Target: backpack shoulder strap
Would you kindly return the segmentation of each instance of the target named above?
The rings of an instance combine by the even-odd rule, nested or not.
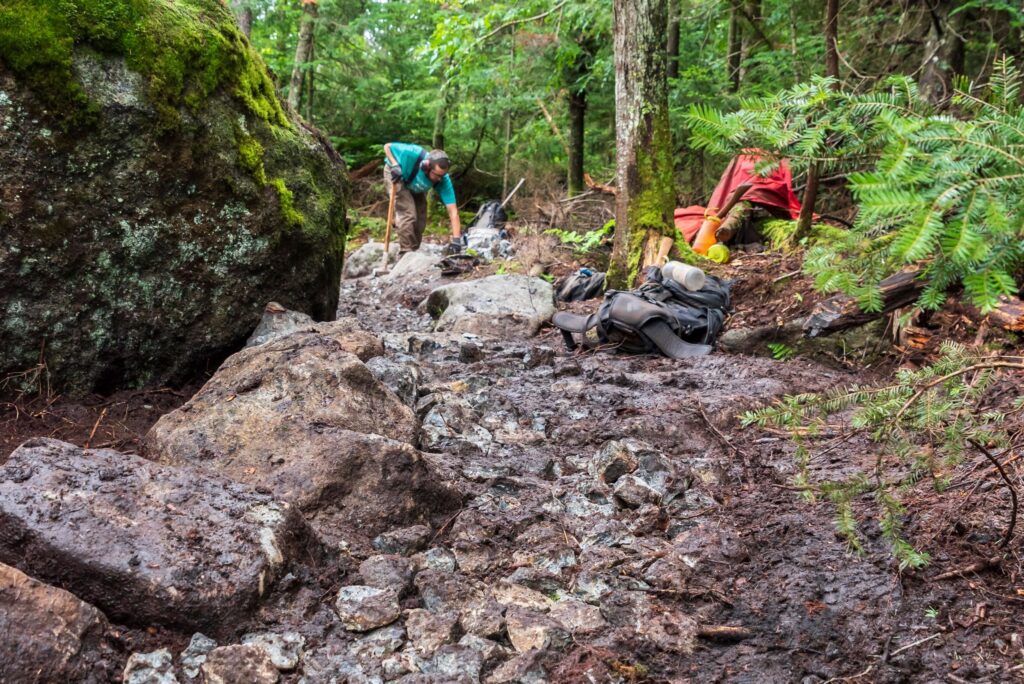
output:
[[[411,173],[408,177],[403,179],[403,184],[407,186],[411,183],[416,176],[423,162],[427,158],[427,153],[424,149],[418,156]]]

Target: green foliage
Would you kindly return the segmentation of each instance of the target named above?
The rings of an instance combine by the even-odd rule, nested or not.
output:
[[[817,162],[823,173],[849,173],[850,188],[861,209],[852,230],[832,235],[809,250],[804,264],[822,291],[841,291],[856,297],[864,311],[877,311],[881,306],[878,284],[884,278],[909,265],[921,268],[928,284],[917,304],[932,309],[942,305],[947,289],[961,282],[973,303],[986,313],[998,303],[998,296],[1018,291],[1015,275],[1024,263],[1024,111],[1020,101],[1020,75],[1009,56],[998,61],[986,92],[961,82],[954,101],[962,118],[932,113],[917,97],[916,85],[906,77],[892,77],[884,88],[866,95],[835,91],[829,79],[815,79],[771,97],[745,101],[741,110],[726,115],[708,106],[692,106],[689,116],[695,146],[717,152],[732,152],[751,147],[769,150],[761,166],[768,169],[782,157],[790,157],[798,169]]]
[[[904,493],[922,480],[930,477],[937,492],[945,489],[951,470],[963,460],[967,440],[1003,447],[1010,444],[1006,413],[981,409],[996,378],[993,369],[1006,366],[1024,369],[1024,357],[991,357],[952,343],[945,343],[938,361],[917,371],[899,370],[894,383],[880,386],[839,388],[820,394],[790,395],[770,406],[744,413],[742,425],[775,426],[788,430],[795,446],[794,458],[798,468],[792,482],[808,497],[827,497],[836,507],[836,530],[856,549],[861,547],[852,503],[866,494],[872,494],[879,526],[902,567],[922,567],[929,558],[905,539],[902,529],[906,515]],[[853,433],[865,435],[873,444],[874,458],[870,465],[850,463],[853,474],[841,480],[818,480],[810,470],[812,456],[810,443],[820,438],[830,418],[841,414],[847,417]],[[822,450],[829,450],[851,438],[854,434],[842,434]],[[1014,404],[1014,413],[1024,412],[1024,401]]]
[[[558,229],[548,229],[545,234],[556,236],[562,244],[571,246],[576,255],[583,256],[591,253],[608,242],[613,233],[615,221],[611,219],[600,228],[583,233],[570,230]]]
[[[796,350],[783,343],[768,343],[768,347],[773,358],[780,361],[786,361],[792,359],[796,354]]]

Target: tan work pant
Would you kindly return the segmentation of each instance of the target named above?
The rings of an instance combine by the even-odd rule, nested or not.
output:
[[[425,193],[415,194],[408,190],[403,183],[398,185],[395,202],[395,209],[394,230],[400,245],[401,252],[415,251],[419,248],[427,222],[427,202]],[[389,199],[392,186],[389,167],[385,165],[384,172],[384,180],[386,193]]]

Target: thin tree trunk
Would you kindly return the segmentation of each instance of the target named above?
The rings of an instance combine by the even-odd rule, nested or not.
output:
[[[505,125],[505,142],[503,166],[502,193],[502,197],[507,196],[509,189],[512,133],[512,119],[513,115],[511,103],[506,110]],[[513,34],[510,48],[509,61],[509,79],[510,93],[511,95],[512,75],[514,73],[515,55],[515,35]]]
[[[794,75],[796,82],[802,81],[799,65],[798,36],[797,8],[795,3],[791,3],[789,8],[790,18],[791,50],[791,56]]]
[[[235,15],[238,26],[247,39],[251,39],[251,34],[253,19],[253,13],[248,0],[231,0],[231,7]]]
[[[930,28],[925,44],[924,57],[919,85],[920,94],[934,105],[941,106],[948,102],[952,94],[952,81],[954,74],[964,72],[964,47],[963,34],[966,12],[959,12],[951,17],[950,14],[957,4],[949,0],[925,0],[928,7],[930,18]]]
[[[835,79],[839,79],[839,66],[837,46],[838,12],[838,0],[827,0],[825,28],[826,57],[825,62],[826,75]]]
[[[739,0],[742,4],[739,9],[750,30],[742,31],[740,55],[739,77],[741,81],[746,79],[746,64],[756,49],[768,43],[767,37],[763,34],[762,23],[762,0]]]
[[[741,49],[742,41],[742,30],[739,22],[740,14],[738,3],[742,0],[731,0],[729,12],[728,51],[727,59],[728,73],[731,92],[738,92],[740,84],[740,71],[742,55]]]
[[[674,194],[671,131],[669,126],[665,34],[667,27],[667,0],[614,0],[614,47],[616,111],[617,171],[616,222],[612,257],[608,275],[609,286],[621,288],[635,285],[645,263],[653,263],[662,236],[676,236],[673,221]]]
[[[584,175],[585,127],[585,117],[587,105],[586,92],[581,89],[570,89],[568,101],[569,107],[568,172],[568,195],[573,196],[583,191],[585,186]]]
[[[669,0],[669,6],[667,46],[667,75],[670,80],[678,77],[679,67],[680,31],[680,9],[679,0]]]
[[[306,120],[313,124],[313,113],[315,89],[314,76],[315,78],[315,69],[311,66],[306,72],[305,77],[306,85],[305,89],[306,95]],[[315,60],[315,39],[311,44],[309,59],[311,62]]]
[[[790,243],[795,244],[810,234],[818,190],[820,170],[819,166],[816,162],[812,162],[808,170],[808,177],[796,229],[790,238]],[[834,90],[838,88],[839,69],[837,47],[838,15],[838,0],[827,0],[824,31],[826,50],[826,75],[837,80],[833,85]]]
[[[296,50],[296,54],[288,92],[288,103],[295,111],[299,111],[302,89],[304,70],[305,65],[310,61],[312,50],[315,24],[318,13],[317,0],[302,0],[303,6],[303,14],[300,25],[299,38]]]

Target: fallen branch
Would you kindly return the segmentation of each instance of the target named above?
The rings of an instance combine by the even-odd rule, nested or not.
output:
[[[753,631],[744,627],[724,625],[703,625],[698,628],[697,635],[699,637],[714,641],[725,642],[737,642],[754,637]]]
[[[1001,561],[1001,557],[996,556],[945,572],[931,579],[931,581],[939,581],[968,574],[981,572],[1000,565]]]
[[[995,466],[1010,492],[1012,505],[1010,522],[1002,540],[997,548],[1005,548],[1012,537],[1016,522],[1017,517],[1018,503],[1016,489],[1004,470],[999,461],[981,444],[972,438],[966,440],[985,455]]]
[[[106,415],[109,408],[104,407],[94,424],[88,438],[85,442],[83,448],[88,449],[91,441],[95,435],[98,428],[100,424]]]

